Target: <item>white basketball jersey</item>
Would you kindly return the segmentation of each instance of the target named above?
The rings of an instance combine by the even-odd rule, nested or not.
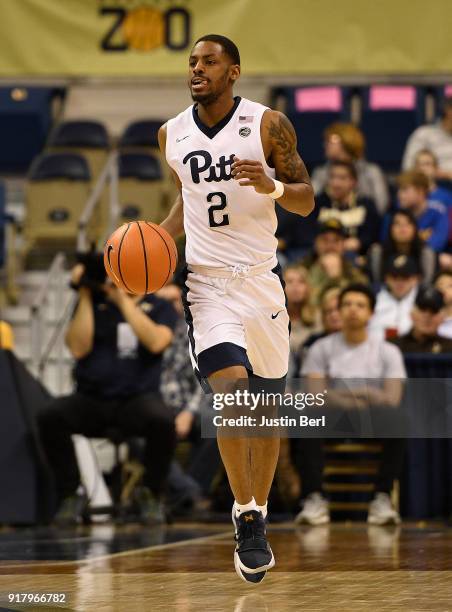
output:
[[[202,125],[192,105],[167,123],[166,159],[181,180],[184,209],[184,224],[186,236],[186,260],[188,264],[215,267],[233,266],[237,264],[254,265],[275,259],[277,243],[275,236],[277,224],[274,201],[268,196],[256,193],[253,187],[241,187],[230,173],[234,155],[239,158],[260,161],[268,175],[274,179],[276,171],[268,166],[263,150],[260,133],[261,119],[267,107],[243,98],[236,98],[234,108],[221,122],[212,128]]]

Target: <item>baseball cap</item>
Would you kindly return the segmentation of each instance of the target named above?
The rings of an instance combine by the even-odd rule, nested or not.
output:
[[[408,277],[419,273],[419,267],[417,261],[413,258],[409,256],[405,255],[392,255],[384,267],[384,275],[389,274],[395,276],[401,276]]]
[[[419,309],[424,310],[428,310],[434,313],[438,313],[444,306],[444,299],[442,293],[438,290],[432,287],[420,289],[415,300],[415,304]]]
[[[329,232],[334,232],[343,237],[346,235],[344,228],[341,222],[337,219],[332,218],[318,224],[318,228],[317,235]]]

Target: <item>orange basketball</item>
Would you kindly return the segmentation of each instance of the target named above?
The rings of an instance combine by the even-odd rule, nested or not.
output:
[[[105,244],[104,253],[104,264],[108,275],[117,286],[130,293],[140,295],[155,292],[164,286],[174,273],[177,263],[177,250],[174,240],[165,229],[153,223],[144,221],[134,221],[120,226],[110,237]]]

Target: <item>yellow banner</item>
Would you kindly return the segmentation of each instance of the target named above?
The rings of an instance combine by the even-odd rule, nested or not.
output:
[[[243,73],[251,75],[274,74],[295,74],[299,75],[437,73],[452,72],[452,46],[447,25],[452,22],[452,0],[286,0],[62,0],[0,0],[0,76],[166,76],[186,74],[188,50],[197,38],[208,33],[222,34],[234,39],[241,53]]]

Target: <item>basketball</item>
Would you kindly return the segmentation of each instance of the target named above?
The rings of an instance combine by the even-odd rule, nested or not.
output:
[[[108,239],[104,248],[104,263],[107,274],[117,286],[130,293],[141,295],[156,292],[166,284],[174,272],[177,264],[177,250],[174,240],[165,229],[153,223],[144,221],[135,221],[120,226]]]

